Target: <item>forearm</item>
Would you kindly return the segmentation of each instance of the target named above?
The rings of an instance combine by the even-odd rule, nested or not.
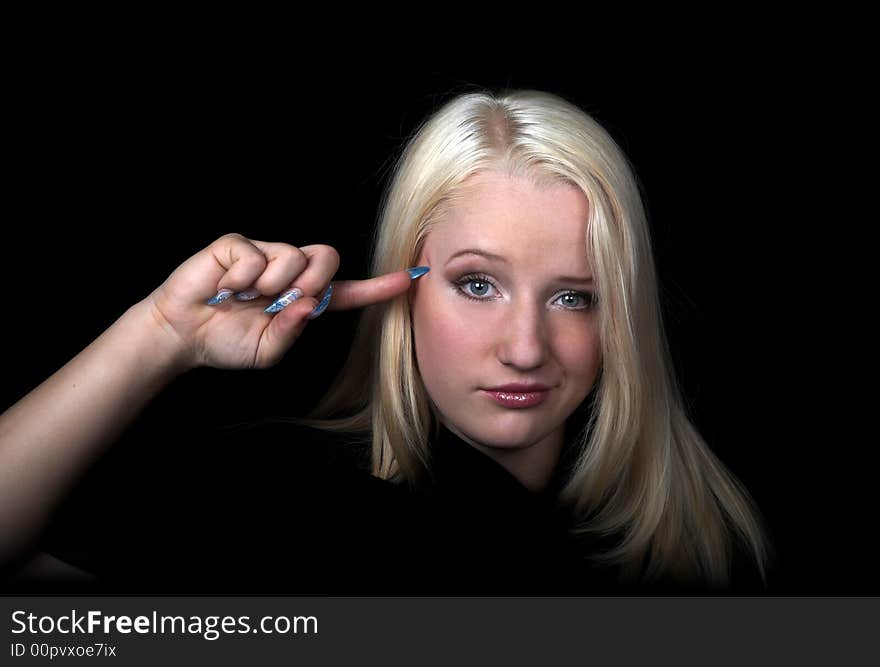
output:
[[[76,481],[161,390],[187,369],[179,349],[154,318],[148,302],[142,301],[132,307],[78,355],[0,416],[0,570],[32,547],[57,506]]]

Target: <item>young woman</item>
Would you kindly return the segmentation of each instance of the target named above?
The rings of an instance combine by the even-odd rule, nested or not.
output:
[[[360,497],[372,515],[396,512],[394,536],[412,523],[431,527],[406,534],[414,551],[401,560],[402,544],[377,539],[370,564],[392,572],[441,552],[433,567],[447,563],[479,580],[509,581],[509,593],[522,592],[513,578],[528,570],[554,571],[561,588],[528,591],[560,593],[579,568],[620,585],[660,582],[681,588],[717,590],[730,586],[732,566],[765,582],[770,550],[757,507],[692,426],[677,385],[661,319],[649,229],[634,175],[625,156],[606,131],[585,112],[561,97],[538,90],[465,93],[446,103],[422,124],[402,152],[384,199],[373,246],[371,280],[332,282],[340,257],[329,245],[293,246],[227,234],[183,263],[166,281],[61,370],[0,417],[0,508],[4,562],[19,564],[32,551],[46,522],[74,481],[151,398],[182,372],[201,366],[229,369],[271,367],[281,359],[317,312],[365,307],[344,371],[308,418],[289,421],[367,445],[351,458],[350,498],[339,506],[337,517],[355,516]],[[597,578],[584,577],[570,592],[584,593]],[[366,537],[380,524],[357,518]]]

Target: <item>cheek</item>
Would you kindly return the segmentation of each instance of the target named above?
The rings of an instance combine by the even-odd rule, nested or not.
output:
[[[467,354],[474,339],[474,330],[473,321],[469,321],[453,303],[435,290],[432,285],[422,284],[414,298],[412,314],[414,330],[414,340],[419,368],[426,381],[430,378],[440,378],[453,374],[454,369],[461,366],[461,361]]]
[[[582,325],[572,327],[560,332],[557,339],[556,356],[572,378],[578,378],[591,383],[595,377],[601,364],[601,349],[598,334],[597,327],[591,324],[586,327]]]
[[[473,321],[462,317],[460,312],[435,302],[430,308],[419,309],[414,318],[415,323],[416,347],[420,361],[428,365],[436,372],[443,373],[443,369],[458,365],[473,350],[475,329]]]

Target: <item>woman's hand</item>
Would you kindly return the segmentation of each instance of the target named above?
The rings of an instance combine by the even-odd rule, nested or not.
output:
[[[147,298],[153,318],[178,349],[188,368],[203,366],[226,369],[266,368],[277,364],[304,329],[339,267],[339,255],[333,247],[321,244],[298,247],[283,243],[252,240],[234,232],[221,237],[183,263]],[[406,269],[370,279],[334,282],[328,310],[344,310],[381,302],[406,292],[412,281]],[[301,290],[302,296],[276,313],[263,312],[272,301],[294,288]],[[212,306],[206,303],[223,289],[231,290],[226,299]]]
[[[298,248],[282,243],[254,241],[237,234],[227,234],[185,261],[149,296],[127,309],[110,327],[60,369],[0,415],[0,579],[24,563],[38,544],[39,537],[72,486],[156,395],[181,373],[200,365],[231,369],[269,367],[278,362],[304,329],[313,310],[339,267],[339,254],[329,245],[315,245]],[[404,293],[411,283],[409,271],[402,270],[367,280],[334,282],[330,310],[350,309],[379,302]],[[265,312],[268,304],[295,286],[302,296],[279,311]],[[253,289],[252,300],[227,299],[212,305],[208,303],[223,287],[238,293]]]

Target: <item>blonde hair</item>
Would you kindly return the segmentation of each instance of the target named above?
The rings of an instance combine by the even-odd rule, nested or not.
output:
[[[456,196],[463,181],[479,171],[496,170],[531,178],[538,186],[564,183],[577,185],[591,203],[585,249],[596,280],[602,364],[588,418],[569,443],[578,454],[557,501],[573,510],[572,535],[622,536],[616,545],[587,557],[599,564],[620,566],[621,582],[649,582],[664,576],[676,581],[724,587],[728,582],[735,539],[754,559],[764,584],[771,551],[759,512],[746,489],[716,457],[690,421],[676,378],[662,321],[649,227],[633,169],[609,133],[583,110],[559,96],[537,90],[508,90],[495,94],[483,89],[453,97],[423,122],[403,148],[383,196],[372,248],[372,277],[413,266],[430,231]],[[347,362],[325,396],[305,418],[289,420],[329,431],[372,434],[372,474],[387,480],[415,485],[430,467],[430,428],[439,429],[433,405],[418,374],[413,342],[408,294],[363,310]]]

